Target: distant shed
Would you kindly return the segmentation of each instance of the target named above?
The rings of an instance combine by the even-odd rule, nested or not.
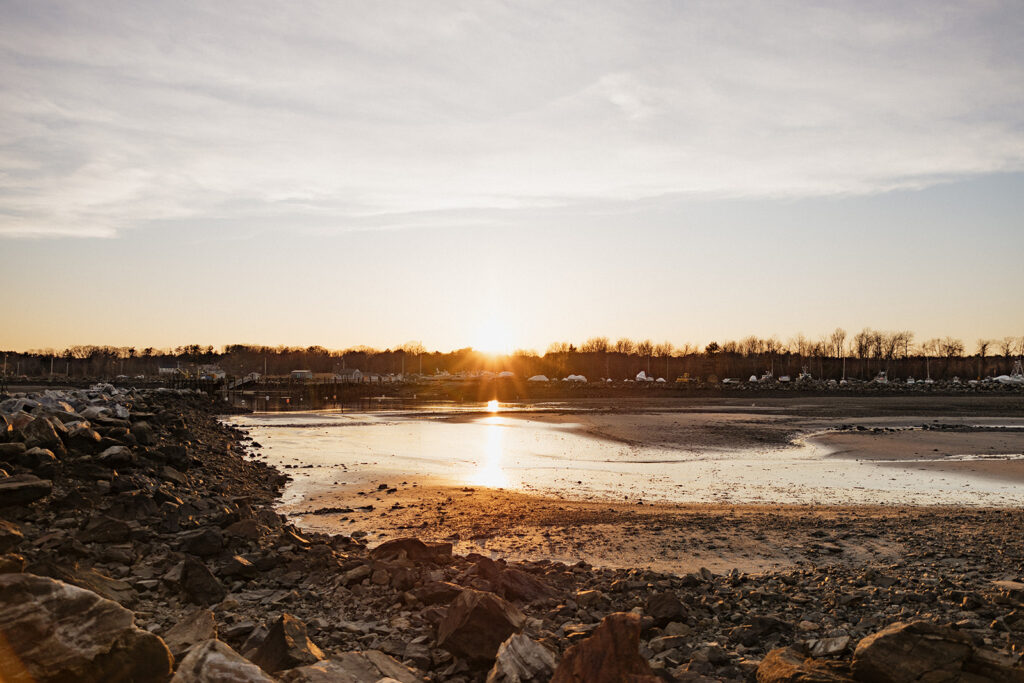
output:
[[[335,374],[335,378],[340,381],[357,383],[362,381],[363,375],[360,370],[353,368],[341,368]]]

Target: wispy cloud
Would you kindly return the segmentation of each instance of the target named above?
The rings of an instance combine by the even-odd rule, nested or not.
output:
[[[3,2],[0,56],[0,236],[108,236],[157,221],[280,217],[282,226],[345,230],[430,224],[430,217],[468,209],[505,209],[570,200],[638,199],[680,193],[738,196],[798,196],[877,192],[955,177],[1024,169],[1024,9],[1017,2],[817,3],[445,3],[401,2],[280,4],[271,2],[163,4],[44,2]]]

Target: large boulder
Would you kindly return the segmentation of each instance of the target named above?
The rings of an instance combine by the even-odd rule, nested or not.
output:
[[[992,652],[976,651],[969,637],[961,632],[926,621],[916,621],[907,623],[898,622],[860,641],[854,653],[852,667],[854,678],[860,681],[876,683],[894,683],[913,680],[942,681],[979,680],[1017,681],[1024,681],[1024,669],[1008,665]]]
[[[134,454],[127,446],[119,445],[115,445],[107,448],[100,453],[96,458],[97,462],[107,467],[112,468],[127,467],[133,464],[136,459]]]
[[[0,443],[0,462],[8,462],[12,463],[16,462],[19,457],[26,452],[27,449],[24,443],[20,442],[12,442],[10,443]]]
[[[274,679],[267,675],[257,666],[244,658],[227,645],[217,640],[212,639],[196,645],[181,663],[171,683],[274,683]]]
[[[220,529],[215,527],[204,527],[188,531],[179,534],[179,540],[181,544],[181,550],[186,553],[203,557],[214,556],[222,551],[224,544],[223,534]]]
[[[77,535],[78,540],[84,543],[118,543],[128,540],[131,536],[132,528],[127,522],[104,515],[98,514],[91,516],[83,529]]]
[[[305,623],[286,612],[276,621],[263,641],[251,656],[251,660],[265,671],[272,674],[283,670],[314,663],[324,658],[323,652],[308,637]]]
[[[446,604],[451,602],[455,598],[465,589],[462,586],[448,582],[434,581],[414,589],[411,593],[424,605]]]
[[[89,426],[83,424],[70,429],[67,439],[68,446],[74,449],[89,454],[93,454],[98,451],[102,440],[100,434]]]
[[[281,683],[377,683],[383,679],[398,681],[402,683],[422,683],[423,677],[381,651],[371,650],[363,652],[348,652],[328,660],[319,661],[313,664],[289,670],[280,677]]]
[[[531,602],[552,597],[557,592],[542,580],[524,571],[514,568],[505,568],[499,575],[497,581],[497,591],[505,598],[511,600],[519,600],[525,602]]]
[[[0,479],[0,507],[19,505],[25,505],[49,495],[52,491],[52,481],[40,479],[32,475],[17,475]]]
[[[94,593],[59,581],[30,574],[0,574],[0,629],[10,649],[0,651],[0,669],[5,675],[5,683],[27,683],[31,681],[75,681],[83,683],[114,681],[165,681],[171,675],[173,658],[161,638],[134,626],[134,613]]]
[[[852,681],[843,664],[809,658],[801,652],[790,646],[773,650],[766,655],[758,667],[756,674],[758,683],[851,683]]]
[[[115,602],[125,607],[130,608],[137,602],[138,596],[136,592],[128,582],[107,576],[92,568],[79,567],[77,563],[61,563],[51,560],[43,560],[30,565],[29,570],[34,574],[45,576],[74,585],[97,594],[107,599]]]
[[[413,562],[423,562],[446,563],[451,560],[452,548],[451,543],[433,543],[427,544],[415,538],[404,538],[387,541],[371,550],[371,558],[380,561],[391,561],[407,559]]]
[[[204,606],[213,604],[222,601],[228,592],[210,570],[204,562],[192,557],[188,557],[181,568],[180,585],[184,597],[190,603]]]
[[[493,661],[499,647],[508,637],[522,630],[525,620],[523,613],[512,604],[491,593],[466,589],[453,601],[438,626],[437,644],[451,653],[471,661],[489,663]]]
[[[753,615],[747,622],[733,629],[730,634],[730,639],[747,647],[751,647],[761,643],[766,639],[775,634],[782,633],[792,630],[791,625],[775,617],[769,616]]]
[[[54,452],[49,449],[38,447],[34,447],[29,449],[18,458],[17,463],[30,470],[38,476],[52,479],[57,473],[60,467],[59,461]]]
[[[202,608],[196,608],[165,633],[163,639],[176,659],[182,659],[194,646],[217,638],[217,627],[214,613],[208,609]]]
[[[688,612],[674,591],[663,591],[651,594],[646,603],[646,614],[652,617],[657,625],[664,626],[673,621],[684,621]]]
[[[556,665],[556,659],[551,651],[523,634],[514,634],[499,647],[494,664],[487,677],[486,683],[546,683],[550,680]]]
[[[854,675],[859,680],[871,680],[880,682],[917,680],[928,674],[933,677],[941,673],[962,671],[963,665],[969,658],[973,649],[970,640],[965,634],[924,621],[907,623],[896,623],[860,641],[854,653],[853,666]]]
[[[21,429],[26,447],[30,449],[36,447],[48,449],[60,454],[65,452],[63,443],[52,422],[47,417],[37,417],[30,422]]]
[[[131,432],[134,436],[138,444],[145,446],[152,446],[157,444],[157,438],[155,432],[149,423],[144,421],[140,421],[133,424],[131,428]]]
[[[617,612],[605,617],[592,635],[567,649],[552,678],[550,683],[660,683],[661,679],[655,676],[646,660],[639,653],[639,639],[641,624],[640,617],[633,613]]]
[[[6,520],[0,519],[0,554],[4,554],[15,550],[22,542],[24,538],[20,528],[17,524]]]

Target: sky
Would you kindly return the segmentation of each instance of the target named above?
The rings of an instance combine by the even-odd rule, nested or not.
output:
[[[913,329],[919,340],[951,334],[968,342],[1024,333],[1024,5],[1013,0],[870,2],[343,2],[0,2],[0,290],[5,293],[0,348],[13,350],[95,344],[139,347],[239,343],[392,347],[417,339],[430,348],[536,349],[597,335],[699,343],[748,336],[817,337],[837,328]]]

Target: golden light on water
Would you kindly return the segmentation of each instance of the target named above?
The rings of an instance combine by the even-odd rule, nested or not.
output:
[[[504,446],[503,441],[505,428],[502,424],[502,417],[487,418],[482,421],[486,426],[483,454],[476,471],[472,473],[470,483],[477,485],[498,488],[507,487],[508,481],[502,466],[504,458]],[[497,403],[495,400],[490,403]]]
[[[490,412],[499,412],[499,403],[497,399],[492,399],[487,402],[487,410]]]

